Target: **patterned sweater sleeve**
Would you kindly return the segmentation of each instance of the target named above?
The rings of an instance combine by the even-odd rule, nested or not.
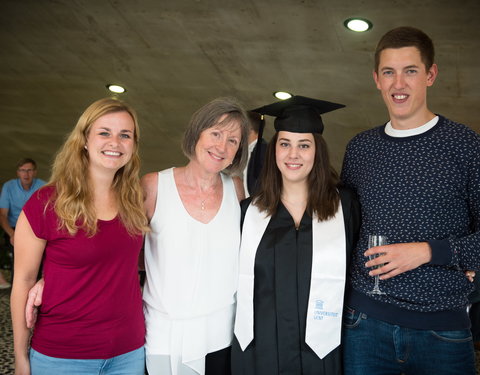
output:
[[[466,168],[467,176],[467,187],[465,195],[468,205],[470,220],[470,233],[464,237],[450,238],[447,240],[429,241],[433,255],[431,264],[442,259],[435,259],[435,255],[440,255],[436,258],[439,258],[447,252],[447,248],[451,256],[451,265],[455,266],[463,270],[480,270],[480,135],[473,132],[469,142],[463,151],[468,155]]]
[[[343,185],[348,188],[354,190],[352,191],[356,192],[356,189],[352,179],[353,176],[350,165],[351,165],[350,161],[351,157],[351,151],[350,146],[353,141],[353,139],[347,146],[344,157],[341,172],[340,179]]]

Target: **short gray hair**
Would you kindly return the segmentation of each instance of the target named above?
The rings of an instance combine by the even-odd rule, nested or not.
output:
[[[240,173],[245,167],[248,156],[248,137],[249,121],[246,112],[235,98],[227,97],[222,97],[213,100],[202,107],[193,114],[184,135],[182,143],[182,152],[190,159],[195,158],[195,148],[202,132],[216,125],[223,125],[227,126],[235,121],[240,125],[241,133],[241,138],[238,150],[231,164],[223,171],[229,175]],[[219,119],[227,113],[227,117],[219,124]]]

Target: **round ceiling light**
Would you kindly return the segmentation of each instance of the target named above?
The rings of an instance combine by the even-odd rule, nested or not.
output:
[[[364,32],[370,30],[373,26],[371,22],[365,19],[357,18],[351,18],[344,21],[344,26],[348,29],[352,31],[359,32]]]
[[[292,97],[292,94],[291,94],[287,92],[282,91],[278,91],[273,93],[274,97],[278,98],[276,99],[284,100],[288,99]]]
[[[126,89],[123,87],[119,85],[113,84],[109,84],[105,86],[109,89],[107,90],[109,90],[114,93],[122,93],[126,92]]]

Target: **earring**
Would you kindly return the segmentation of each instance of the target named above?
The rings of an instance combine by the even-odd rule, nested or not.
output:
[[[84,144],[84,149],[87,150],[88,149],[86,144],[85,146]]]

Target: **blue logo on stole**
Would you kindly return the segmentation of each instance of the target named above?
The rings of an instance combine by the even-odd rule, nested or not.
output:
[[[325,311],[324,308],[324,301],[322,300],[315,300],[315,303],[313,317],[314,320],[323,320],[325,316],[326,317],[337,318],[339,314],[337,312]]]

